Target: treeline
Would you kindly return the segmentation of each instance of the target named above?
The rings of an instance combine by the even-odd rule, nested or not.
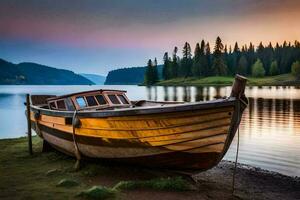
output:
[[[107,76],[104,84],[107,85],[124,85],[139,84],[143,82],[143,78],[140,78],[144,76],[146,68],[144,67],[133,67],[131,68],[122,68],[110,71],[109,72]]]
[[[221,38],[217,37],[212,53],[209,43],[202,40],[200,44],[196,44],[193,56],[189,42],[185,43],[182,50],[182,57],[178,57],[178,49],[176,46],[174,49],[171,56],[166,51],[163,57],[163,79],[166,80],[181,77],[196,77],[219,76],[231,76],[235,74],[239,74],[247,76],[252,76],[256,77],[269,76],[293,72],[293,74],[297,73],[300,69],[299,63],[300,57],[300,42],[296,41],[292,44],[285,41],[281,46],[277,42],[274,47],[271,42],[265,46],[261,43],[256,47],[251,43],[248,45],[239,46],[237,42],[235,44],[232,49],[232,46],[223,45]],[[152,84],[158,81],[155,71],[156,61],[154,63],[149,59],[145,76],[145,84]]]
[[[144,81],[144,77],[147,67],[145,66],[141,67],[133,67],[121,68],[110,71],[109,72],[107,76],[104,84],[107,85],[135,85],[142,84]],[[157,68],[159,79],[163,78],[162,77],[162,70],[163,66],[162,65],[158,65]]]

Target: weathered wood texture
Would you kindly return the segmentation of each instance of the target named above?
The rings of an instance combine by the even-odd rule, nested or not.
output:
[[[47,100],[48,98],[52,98],[56,96],[54,95],[32,95],[30,96],[31,102],[31,104],[34,105],[45,105],[47,104]]]
[[[190,168],[200,167],[199,160],[194,157],[205,159],[201,155],[215,155],[210,158],[206,158],[208,163],[214,163],[216,158],[222,156],[227,137],[228,137],[232,118],[234,111],[234,106],[226,106],[222,107],[200,110],[193,110],[185,112],[179,112],[156,114],[151,114],[140,116],[129,116],[94,118],[80,118],[81,123],[81,127],[76,129],[76,136],[79,150],[86,157],[119,159],[124,162],[127,158],[131,160],[136,157],[143,159],[148,159],[147,164],[151,163],[151,157],[159,158],[161,154],[171,154],[172,156],[186,154],[195,156],[187,156],[187,158],[193,158],[194,162],[185,160],[186,165],[180,167]],[[39,126],[42,131],[44,139],[59,149],[74,155],[74,148],[72,134],[72,126],[67,124],[64,117],[60,117],[41,115],[38,121]],[[179,168],[182,163],[173,158],[173,162],[168,163],[169,167]],[[151,165],[158,166],[165,166],[157,160]],[[35,121],[33,114],[31,118],[34,123]],[[207,166],[207,163],[202,165]]]
[[[239,75],[236,75],[235,78],[235,80],[232,86],[232,88],[231,95],[229,96],[239,98],[243,95],[244,95],[246,84],[247,82],[247,78],[243,76]]]

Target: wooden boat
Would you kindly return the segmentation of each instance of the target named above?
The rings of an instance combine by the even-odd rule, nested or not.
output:
[[[123,90],[98,90],[76,93],[62,96],[36,95],[31,95],[30,116],[32,127],[44,141],[45,148],[49,145],[62,152],[75,156],[79,160],[84,157],[107,159],[146,166],[173,169],[194,169],[201,170],[208,169],[216,165],[223,157],[231,144],[240,122],[242,114],[248,103],[244,93],[247,78],[237,75],[232,90],[231,97],[205,102],[186,103],[182,102],[130,101]]]

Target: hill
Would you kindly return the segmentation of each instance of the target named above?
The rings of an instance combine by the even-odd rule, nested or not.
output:
[[[1,70],[0,79],[0,85],[11,85],[15,84],[20,85],[24,84],[25,85],[87,85],[94,84],[93,82],[80,75],[77,74],[69,70],[59,69],[47,66],[34,63],[26,62],[16,64],[0,59],[0,72]]]
[[[106,77],[101,75],[91,74],[80,73],[79,75],[80,75],[95,83],[97,85],[103,85],[105,81]]]
[[[109,72],[106,78],[105,85],[135,85],[142,84],[144,81],[144,76],[146,68],[147,67],[132,67],[128,68],[124,68],[113,70]],[[162,65],[158,65],[158,72],[160,77],[161,77],[162,71]]]

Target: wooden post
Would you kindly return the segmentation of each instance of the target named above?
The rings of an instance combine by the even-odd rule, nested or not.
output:
[[[235,77],[235,80],[232,86],[232,87],[231,95],[229,96],[233,97],[240,98],[244,93],[247,81],[247,78],[243,76],[237,74]]]
[[[28,146],[29,154],[31,155],[33,154],[32,147],[32,138],[31,123],[30,114],[31,116],[30,111],[30,95],[28,94],[26,94],[26,101],[27,117],[27,127],[28,131],[27,129],[28,133],[27,131],[28,141]]]
[[[245,98],[245,94],[244,94],[247,81],[247,78],[243,76],[237,74],[235,77],[235,80],[232,86],[231,97],[236,97],[234,98],[238,99],[237,109],[237,113],[236,117],[237,119],[237,123],[239,124],[241,116],[241,112],[240,102],[243,101],[242,98]],[[234,168],[232,180],[232,194],[234,197],[235,185],[235,179],[237,167],[239,148],[240,135],[239,131],[239,127],[237,127],[237,137],[238,135],[237,144],[237,148]],[[248,104],[248,101],[247,102]]]

